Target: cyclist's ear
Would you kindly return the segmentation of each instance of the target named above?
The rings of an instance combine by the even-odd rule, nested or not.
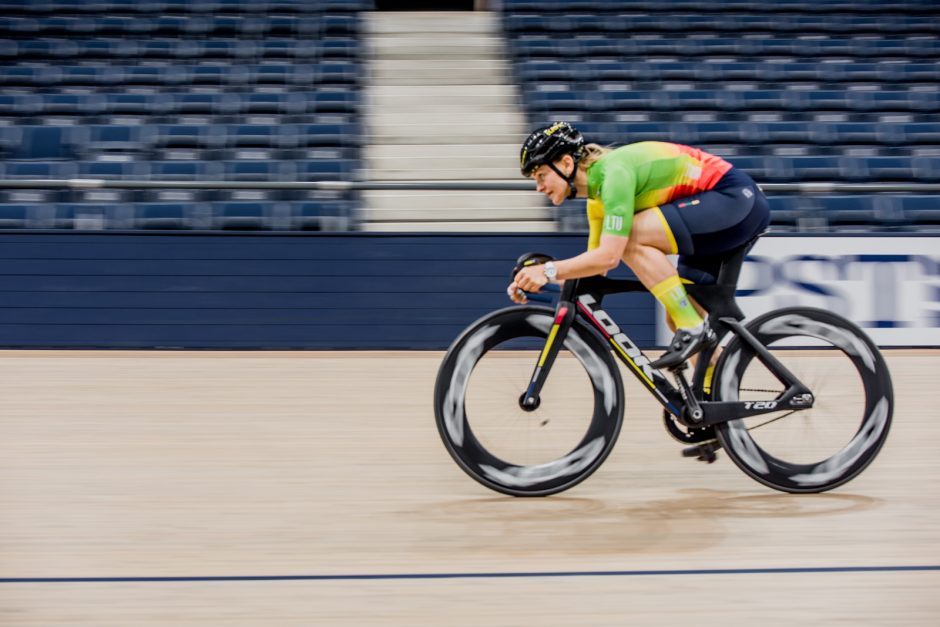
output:
[[[512,272],[510,279],[514,279],[516,275],[523,268],[532,265],[544,264],[545,262],[555,260],[552,256],[543,253],[529,252],[520,256],[517,260]]]

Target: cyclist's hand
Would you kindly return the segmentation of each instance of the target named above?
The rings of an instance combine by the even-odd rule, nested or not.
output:
[[[528,302],[528,301],[525,295],[520,289],[516,282],[512,282],[507,288],[507,293],[512,301],[517,304],[524,304]]]
[[[548,280],[544,273],[543,265],[535,265],[522,268],[515,276],[514,281],[520,289],[529,292],[537,293],[547,284]]]

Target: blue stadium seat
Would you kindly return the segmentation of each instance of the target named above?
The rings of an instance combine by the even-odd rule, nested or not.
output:
[[[325,201],[312,201],[291,203],[291,228],[297,230],[330,231],[350,229],[353,223],[352,214],[352,203],[348,201],[336,200],[329,200]]]
[[[221,164],[215,162],[195,161],[153,161],[148,164],[150,171],[149,178],[157,180],[217,181],[222,179],[223,169]]]
[[[8,161],[5,165],[4,176],[9,179],[51,179],[58,180],[75,178],[77,167],[75,163],[67,161],[57,162],[25,161]]]
[[[175,93],[171,94],[161,94],[157,95],[167,100],[162,112],[173,113],[178,115],[193,114],[224,115],[245,112],[242,103],[242,99],[250,95],[226,93]]]
[[[213,56],[217,40],[206,40],[200,41],[183,39],[163,38],[143,38],[138,43],[138,47],[136,51],[136,57],[148,59],[201,59]],[[239,47],[235,44],[225,47],[225,52],[227,53]],[[90,46],[84,46],[87,55],[92,52]],[[225,57],[233,56],[246,56],[231,54],[220,54]],[[110,57],[114,54],[98,54],[98,56]],[[241,47],[246,48],[251,46],[246,45]]]
[[[823,217],[828,225],[844,230],[872,231],[882,228],[884,223],[883,216],[876,210],[872,196],[837,196],[833,195],[820,197],[816,201],[818,205],[818,214]]]
[[[359,44],[357,40],[353,38],[343,37],[328,37],[320,40],[319,48],[320,54],[323,58],[342,59],[352,60],[357,58],[359,54]]]
[[[267,181],[290,180],[295,178],[295,163],[288,161],[254,160],[244,160],[242,161],[228,161],[223,163],[225,180],[240,181]]]
[[[300,140],[297,128],[290,125],[253,124],[242,124],[240,125],[231,125],[224,128],[225,142],[226,147],[254,147],[277,148],[291,148],[297,146]]]
[[[8,34],[19,37],[28,36],[35,36],[43,31],[43,20],[39,20],[34,18],[26,17],[0,16],[0,32],[5,36]]]
[[[355,15],[349,14],[325,14],[321,19],[320,33],[325,36],[352,37],[358,36],[359,32],[359,24],[358,19]]]
[[[157,202],[153,203],[135,203],[134,208],[134,228],[143,229],[162,229],[166,230],[189,229],[196,227],[192,216],[200,212],[200,206],[195,206],[190,203]],[[208,213],[208,207],[201,205],[203,213]]]
[[[360,70],[358,66],[355,62],[342,60],[326,61],[317,64],[315,68],[315,74],[312,80],[319,85],[348,84],[356,84],[359,82]],[[294,82],[299,83],[307,82],[306,75],[297,74],[295,70]]]
[[[109,124],[107,125],[91,125],[86,127],[88,134],[88,139],[83,147],[84,151],[91,153],[107,153],[111,152],[130,153],[142,153],[150,150],[154,135],[152,127]]]
[[[140,179],[149,171],[141,162],[109,161],[83,161],[77,162],[79,178],[96,179]]]
[[[30,228],[31,224],[31,213],[35,205],[28,203],[0,203],[0,229],[17,229]]]
[[[935,231],[940,230],[940,196],[933,194],[927,195],[902,195],[897,197],[902,211],[903,220],[915,229],[922,231],[927,228]]]
[[[587,80],[599,81],[610,79],[603,72],[603,64],[607,63],[611,67],[619,70],[625,64],[615,61],[595,61],[589,60],[582,64],[570,64],[558,61],[536,60],[523,61],[517,64],[515,69],[523,85],[527,83],[539,83],[545,81],[564,81],[575,82],[582,76]],[[622,78],[620,74],[616,74],[618,78]]]
[[[154,130],[154,145],[163,148],[218,148],[224,145],[225,139],[225,131],[224,127],[202,124],[170,124],[156,126]]]
[[[356,113],[359,105],[359,95],[355,90],[349,89],[330,88],[313,93],[304,93],[304,100],[305,112],[326,113]]]
[[[19,61],[43,60],[81,57],[79,44],[74,41],[58,39],[29,39],[15,42],[16,48],[15,58]]]
[[[99,65],[65,66],[60,68],[59,84],[67,85],[115,86],[124,82],[124,75],[120,68],[104,64]]]
[[[768,202],[770,209],[771,224],[769,228],[773,231],[792,231],[797,229],[806,216],[807,212],[807,197],[801,196],[768,196]]]
[[[21,65],[17,66],[0,66],[0,86],[20,86],[43,87],[59,83],[62,76],[61,70],[57,67],[46,65]]]
[[[749,122],[737,125],[740,130],[742,143],[757,145],[788,143],[812,143],[814,139],[814,126],[804,122]]]
[[[852,181],[862,182],[909,181],[913,179],[912,163],[910,158],[902,157],[850,157],[845,159],[845,178]]]
[[[66,40],[65,45],[71,44],[75,49],[73,53],[63,54],[53,46],[50,52],[59,54],[52,54],[49,56],[66,56],[72,59],[133,59],[139,56],[149,56],[144,53],[143,46],[151,40],[144,39],[103,38],[96,38],[92,39]]]
[[[13,59],[17,57],[18,51],[17,41],[6,39],[0,39],[0,59]]]
[[[358,146],[361,141],[361,131],[356,123],[314,123],[295,127],[299,146]]]
[[[524,95],[528,107],[542,113],[542,117],[556,117],[554,112],[586,111],[594,109],[596,101],[592,101],[590,97],[578,91],[561,90],[557,91],[545,91],[531,90]]]
[[[130,85],[166,86],[176,86],[184,83],[195,82],[185,68],[177,65],[164,64],[162,65],[147,65],[125,66],[118,68],[122,75],[121,82]]]
[[[584,96],[591,99],[591,107],[612,113],[634,111],[643,111],[668,109],[673,103],[668,92],[663,91],[625,90],[604,91]]]
[[[888,124],[879,125],[878,130],[879,139],[882,143],[896,145],[926,144],[935,145],[940,145],[940,121],[934,122]]]
[[[0,93],[0,115],[5,116],[32,116],[40,114],[43,109],[43,98],[35,94],[8,94]]]
[[[167,94],[153,93],[148,94],[138,93],[108,93],[95,95],[102,103],[97,112],[113,115],[140,115],[145,116],[166,114],[173,110],[173,102]]]
[[[79,155],[80,148],[87,140],[87,133],[84,128],[76,127],[44,126],[22,126],[6,129],[4,142],[7,146],[5,158],[17,160],[57,160],[76,159]]]
[[[249,67],[239,64],[220,62],[205,62],[195,65],[185,66],[186,82],[195,85],[237,85],[250,84],[252,75]]]
[[[288,210],[285,206],[277,204],[260,202],[228,202],[213,204],[213,222],[214,228],[226,230],[259,230],[271,228],[277,213],[281,213],[285,218]]]
[[[321,160],[302,160],[297,162],[297,171],[296,175],[299,180],[315,181],[318,180],[330,181],[341,180],[347,180],[354,174],[355,166],[355,161],[346,159],[323,159]]]
[[[878,80],[890,83],[897,83],[921,81],[930,82],[940,81],[940,60],[927,60],[913,62],[889,59],[880,61],[875,64]]]

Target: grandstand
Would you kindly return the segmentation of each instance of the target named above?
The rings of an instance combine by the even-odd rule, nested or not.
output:
[[[595,142],[612,143],[659,139],[695,145],[726,157],[764,183],[818,182],[915,184],[940,182],[940,17],[934,2],[893,0],[744,2],[616,0],[505,0],[469,29],[471,14],[449,13],[443,35],[418,46],[415,30],[388,28],[388,17],[369,0],[10,0],[0,3],[0,179],[75,178],[193,181],[308,181],[411,180],[425,172],[438,179],[517,180],[515,147],[528,128],[552,119],[572,120]],[[295,230],[580,230],[586,228],[582,202],[549,209],[532,193],[364,194],[354,191],[245,189],[0,189],[0,228]],[[940,230],[940,194],[892,193],[771,196],[775,230]],[[383,54],[382,35],[412,40],[411,50]],[[414,139],[423,122],[440,132]],[[388,115],[396,111],[411,121],[403,127]],[[441,18],[426,28],[441,31]]]

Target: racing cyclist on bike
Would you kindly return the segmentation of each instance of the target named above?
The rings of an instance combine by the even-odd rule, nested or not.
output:
[[[770,224],[769,206],[763,193],[747,174],[734,168],[729,162],[696,148],[665,142],[644,141],[612,149],[586,143],[580,132],[568,123],[559,122],[533,132],[524,142],[520,154],[521,173],[535,181],[537,191],[546,195],[556,207],[569,198],[587,198],[589,226],[588,251],[574,257],[521,268],[507,291],[514,302],[523,303],[526,298],[518,291],[538,292],[546,283],[603,274],[624,262],[666,309],[669,325],[676,333],[665,354],[654,365],[660,368],[676,366],[716,340],[700,309],[689,297],[683,283],[714,283],[724,255],[758,236]],[[666,257],[678,253],[678,270]]]

